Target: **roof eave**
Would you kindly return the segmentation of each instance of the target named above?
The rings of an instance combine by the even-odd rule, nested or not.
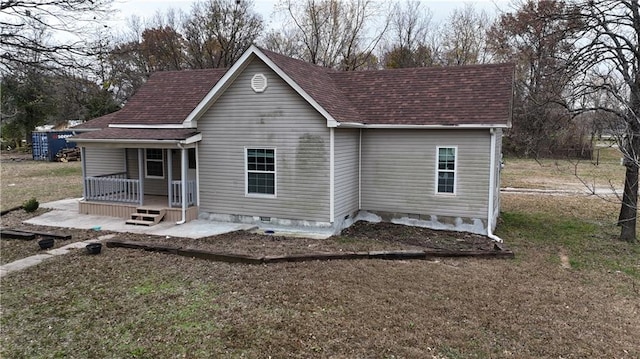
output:
[[[183,139],[160,140],[156,139],[90,139],[70,137],[68,141],[80,144],[107,145],[113,145],[117,146],[126,145],[137,145],[136,147],[142,147],[140,145],[163,147],[174,147],[178,148],[182,146],[193,145],[193,144],[202,140],[202,136],[201,132]]]

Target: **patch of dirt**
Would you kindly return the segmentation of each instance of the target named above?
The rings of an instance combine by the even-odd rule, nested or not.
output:
[[[167,246],[248,255],[286,255],[316,253],[391,250],[441,249],[452,250],[479,250],[494,251],[493,242],[488,237],[459,232],[437,231],[424,228],[412,227],[387,223],[378,223],[359,222],[346,229],[339,235],[324,239],[313,239],[259,234],[240,231],[204,238],[196,239],[150,236],[127,233],[118,233],[115,239],[146,242]]]
[[[244,231],[238,231],[220,235],[196,239],[128,233],[117,233],[114,239],[121,240],[153,243],[159,245],[245,255],[259,256],[341,252],[411,250],[428,249],[455,250],[479,250],[494,251],[493,242],[486,237],[462,232],[436,231],[431,229],[384,223],[357,222],[339,235],[324,239],[315,239],[258,234]],[[47,209],[39,209],[33,213],[17,210],[3,216],[1,222],[4,229],[17,229],[69,234],[73,235],[69,241],[56,240],[54,249],[72,242],[93,239],[113,232],[39,226],[23,223],[26,219],[46,213]],[[5,264],[15,260],[38,254],[40,250],[37,244],[38,238],[32,240],[4,239],[0,243],[0,263]]]

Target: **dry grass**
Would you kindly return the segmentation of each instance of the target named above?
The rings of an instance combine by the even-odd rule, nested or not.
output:
[[[584,160],[554,159],[544,159],[534,160],[526,158],[505,158],[505,166],[502,172],[501,183],[503,187],[546,189],[556,189],[560,188],[578,190],[594,187],[608,189],[612,187],[621,190],[623,185],[625,168],[620,165],[621,154],[617,148],[599,148],[597,157],[594,161]]]
[[[80,162],[63,163],[59,162],[45,162],[28,160],[14,161],[3,160],[0,164],[1,170],[1,209],[3,210],[22,205],[28,199],[35,198],[41,203],[65,198],[82,197],[82,185],[81,166]]]
[[[481,260],[399,261],[361,260],[248,265],[219,263],[142,251],[108,248],[96,257],[77,251],[1,279],[0,356],[4,358],[211,358],[535,358],[640,358],[637,335],[640,331],[640,246],[615,241],[617,230],[613,222],[618,206],[590,197],[542,196],[504,194],[503,211],[498,233],[516,253],[516,260]],[[334,239],[331,245],[350,247],[369,243],[352,236]],[[408,228],[403,238],[416,237],[418,233]],[[571,268],[564,268],[559,257],[565,256]],[[271,242],[264,239],[252,251]]]

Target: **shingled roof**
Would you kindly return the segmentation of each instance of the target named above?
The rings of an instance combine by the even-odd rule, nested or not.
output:
[[[501,64],[446,67],[430,67],[365,71],[336,71],[294,59],[266,50],[261,50],[268,58],[313,98],[339,122],[353,122],[369,125],[442,125],[446,126],[467,125],[501,125],[506,126],[510,124],[514,68],[513,64]]]
[[[112,113],[101,116],[85,122],[72,127],[71,130],[87,131],[103,129],[108,127],[115,117],[118,111]]]
[[[211,89],[226,72],[226,69],[203,69],[201,70],[166,71],[153,73],[149,79],[132,97],[123,108],[114,115],[110,123],[115,124],[181,124],[189,114],[202,100]]]
[[[480,65],[448,67],[429,67],[402,69],[346,72],[329,69],[291,58],[270,51],[252,47],[243,57],[245,62],[260,56],[287,76],[327,114],[342,125],[408,126],[510,126],[514,68],[513,64]],[[213,98],[210,93],[221,78],[231,79],[235,77],[225,76],[227,69],[207,69],[199,70],[155,72],[121,110],[78,126],[77,129],[105,128],[107,124],[126,125],[181,125],[200,103]],[[235,65],[232,69],[244,69]]]
[[[96,131],[84,132],[73,137],[74,140],[79,139],[84,142],[99,142],[105,140],[140,141],[182,141],[199,134],[196,129],[179,129],[127,128],[117,128],[111,127]]]

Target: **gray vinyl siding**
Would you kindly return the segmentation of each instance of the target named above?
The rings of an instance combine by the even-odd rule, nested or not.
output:
[[[362,130],[362,209],[371,211],[483,219],[487,219],[490,153],[490,139],[488,130],[379,130]],[[457,146],[456,181],[456,194],[436,194],[436,147]]]
[[[164,196],[168,194],[168,186],[167,188],[168,178],[167,159],[168,153],[172,153],[172,179],[177,180],[181,178],[181,166],[180,159],[181,161],[180,151],[165,150],[164,165],[164,178],[144,178],[144,190],[145,194],[154,195],[160,195]],[[127,148],[127,171],[129,175],[129,178],[139,178],[138,155],[138,148]]]
[[[125,171],[125,154],[124,149],[97,147],[86,147],[85,150],[83,161],[85,161],[86,172],[86,176],[95,176],[116,173]]]
[[[336,129],[334,136],[334,170],[335,218],[339,219],[358,210],[359,203],[358,202],[359,170],[358,166],[359,156],[359,130],[355,129]]]
[[[211,107],[198,121],[198,130],[202,133],[203,139],[199,146],[200,194],[200,206],[202,211],[212,213],[329,222],[329,188],[330,138],[325,119],[289,86],[258,59],[253,59]],[[245,148],[276,148],[276,176],[277,196],[273,198],[246,196]],[[268,78],[268,87],[263,93],[255,93],[250,86],[252,75],[262,73]]]

